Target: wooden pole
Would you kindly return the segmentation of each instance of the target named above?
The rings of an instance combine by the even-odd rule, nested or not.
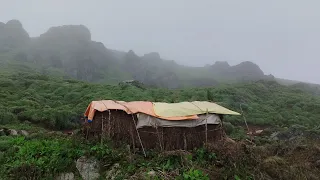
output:
[[[137,128],[136,123],[134,119],[134,115],[132,113],[132,117],[133,123],[134,123],[138,138],[140,142],[140,144],[142,148],[145,158],[146,156],[146,155],[144,147],[141,139]]]
[[[220,140],[224,138],[222,137],[226,137],[227,135],[225,131],[224,132],[224,127],[223,118],[219,119],[221,120],[220,129],[221,132],[222,130],[222,133],[220,133]]]
[[[159,143],[161,151],[163,151],[163,149],[162,145],[161,140],[157,126],[156,124],[156,132]]]
[[[186,136],[185,129],[183,129],[184,143],[184,150],[187,150],[187,141]]]
[[[241,113],[244,119],[246,127],[247,127],[248,133],[249,133],[250,133],[250,137],[250,139],[251,143],[253,139],[252,134],[254,132],[251,132],[251,134],[250,131],[250,130],[246,120],[246,117],[244,115],[241,104],[240,105]]]
[[[208,109],[206,109],[206,146],[207,148],[208,138],[208,134],[207,131],[208,133],[207,123],[208,113]]]
[[[108,131],[108,135],[109,137],[107,138],[111,138],[111,112],[112,111],[108,110],[109,114],[108,123],[109,124]]]
[[[103,143],[103,137],[104,133],[103,132],[104,120],[103,111],[102,113],[102,117],[101,130],[101,138],[100,136],[101,140],[101,146]]]

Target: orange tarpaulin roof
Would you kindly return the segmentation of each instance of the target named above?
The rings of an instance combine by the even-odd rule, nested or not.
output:
[[[184,116],[170,117],[164,117],[156,115],[154,111],[153,104],[152,102],[144,101],[135,101],[129,102],[119,101],[107,100],[103,100],[101,101],[92,101],[87,108],[87,109],[84,115],[90,120],[93,120],[95,112],[97,111],[102,112],[109,110],[122,110],[126,112],[128,114],[142,113],[162,119],[169,120],[183,120],[194,119],[198,119],[197,115]]]

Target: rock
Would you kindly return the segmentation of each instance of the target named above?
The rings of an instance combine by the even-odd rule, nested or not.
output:
[[[76,162],[76,167],[78,170],[80,174],[83,179],[84,180],[95,180],[99,178],[100,177],[99,170],[99,166],[98,161],[94,158],[80,157]]]
[[[22,130],[18,131],[19,134],[24,136],[28,136],[30,134],[28,132],[24,130]]]
[[[120,166],[118,163],[114,164],[108,172],[106,172],[106,179],[110,180],[108,179],[112,180],[116,179],[117,175],[121,174],[120,170],[119,169]]]
[[[150,177],[155,177],[156,176],[156,172],[152,170],[153,171],[150,171],[146,174]]]
[[[271,134],[270,139],[273,140],[279,140],[278,136],[279,134],[279,132],[275,132]]]
[[[232,144],[233,144],[237,143],[232,139],[228,137],[227,138],[226,136],[225,141]]]
[[[18,135],[18,132],[16,130],[12,129],[8,130],[10,131],[10,135],[14,136]]]
[[[56,179],[57,180],[74,180],[74,174],[72,173],[63,173],[59,175]]]

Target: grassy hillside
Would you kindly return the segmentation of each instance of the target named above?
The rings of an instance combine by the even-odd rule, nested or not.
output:
[[[0,179],[52,179],[62,172],[73,172],[78,179],[80,177],[74,162],[81,156],[96,157],[101,167],[100,174],[107,179],[144,179],[197,179],[201,180],[216,179],[289,179],[319,179],[320,173],[320,120],[320,90],[319,86],[278,79],[278,84],[273,76],[265,76],[258,66],[250,62],[244,62],[232,67],[226,62],[218,62],[211,66],[195,68],[178,65],[174,62],[161,59],[159,54],[152,53],[139,57],[132,50],[127,53],[106,49],[102,43],[91,41],[91,35],[88,29],[82,26],[65,26],[52,28],[38,38],[30,38],[18,21],[11,21],[6,24],[0,24]],[[79,122],[90,101],[108,99],[130,101],[139,100],[169,102],[194,101],[212,101],[233,110],[241,112],[243,116],[227,116],[223,124],[227,135],[239,142],[224,141],[188,152],[180,151],[162,153],[149,150],[147,159],[138,153],[133,155],[125,146],[115,148],[109,140],[103,144],[92,141],[85,141],[81,135],[77,134],[71,137],[67,137],[56,131],[67,129],[75,129],[80,126]],[[253,142],[245,141],[249,137],[243,128],[245,117],[250,127],[264,128],[263,134],[253,138]],[[25,136],[9,136],[7,129],[26,130],[31,134]],[[134,85],[118,84],[118,81],[136,79],[148,85],[138,84]],[[151,176],[148,172],[155,172]],[[170,90],[165,88],[176,88]]]
[[[80,180],[80,175],[75,165],[75,161],[82,156],[96,157],[101,167],[99,173],[106,179],[147,179],[183,179],[188,180],[197,179],[201,180],[216,179],[283,179],[287,180],[318,179],[320,174],[319,163],[320,97],[304,88],[293,86],[283,86],[273,81],[261,81],[243,84],[233,84],[216,87],[204,88],[188,88],[172,90],[157,88],[138,87],[130,85],[110,85],[91,83],[65,79],[57,72],[54,76],[46,75],[37,67],[12,61],[0,67],[0,130],[4,128],[29,131],[30,135],[25,137],[19,136],[7,136],[0,132],[0,179],[53,179],[63,172],[73,172],[76,178]],[[201,100],[213,101],[233,110],[240,112],[240,104],[250,125],[271,127],[290,141],[276,141],[269,138],[271,133],[266,131],[266,135],[254,138],[255,145],[246,141],[245,130],[234,126],[244,126],[243,117],[239,116],[228,116],[224,125],[227,135],[241,141],[234,143],[225,141],[189,152],[180,151],[170,152],[163,152],[147,151],[148,157],[144,157],[140,153],[134,154],[128,151],[126,146],[114,147],[111,142],[107,141],[103,144],[92,141],[85,141],[82,136],[78,134],[68,137],[59,133],[50,131],[79,127],[78,122],[88,104],[93,100],[112,99],[129,101],[136,100],[143,100],[173,102]],[[300,135],[309,135],[306,138]]]
[[[141,88],[129,85],[106,85],[90,83],[73,80],[64,80],[60,78],[34,73],[27,67],[19,66],[19,71],[1,71],[0,82],[0,108],[1,113],[0,124],[22,121],[29,121],[35,123],[39,123],[51,128],[63,129],[76,126],[77,121],[82,114],[89,103],[94,100],[111,99],[128,101],[139,100],[144,100],[170,102],[191,101],[198,100],[211,101],[216,102],[226,107],[240,112],[240,104],[249,123],[259,125],[288,126],[294,124],[299,124],[308,127],[318,127],[320,123],[319,119],[320,115],[320,97],[316,96],[297,88],[283,86],[271,81],[261,81],[253,83],[227,85],[209,88],[194,88],[171,90],[156,88]],[[227,117],[228,120],[235,123],[243,123],[243,117]]]

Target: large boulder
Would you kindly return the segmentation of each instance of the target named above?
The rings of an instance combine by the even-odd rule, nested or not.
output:
[[[18,132],[16,130],[12,129],[8,130],[10,131],[10,135],[13,136],[17,136],[18,134]]]
[[[94,158],[88,158],[84,156],[82,157],[80,157],[76,162],[76,167],[78,170],[80,174],[83,179],[84,180],[95,180],[99,178],[100,177],[99,170],[99,165],[98,161]]]
[[[18,133],[19,134],[25,136],[29,136],[29,133],[27,131],[23,130],[19,130]]]

